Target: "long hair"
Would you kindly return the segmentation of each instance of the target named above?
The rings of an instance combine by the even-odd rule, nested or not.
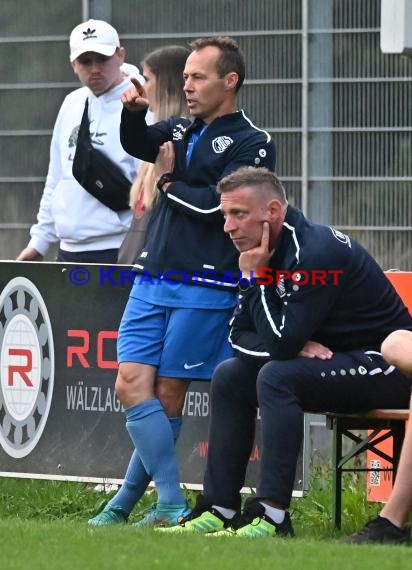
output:
[[[142,63],[156,76],[156,104],[153,110],[155,123],[173,116],[187,116],[188,112],[183,88],[184,84],[183,73],[187,57],[191,53],[189,49],[182,46],[171,45],[157,49],[146,56]],[[154,164],[143,161],[140,165],[138,174],[131,188],[130,195],[130,205],[134,210],[137,204],[146,210],[152,208],[159,194],[155,185]]]

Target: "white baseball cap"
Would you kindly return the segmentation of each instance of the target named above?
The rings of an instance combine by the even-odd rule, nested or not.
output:
[[[88,52],[95,52],[107,56],[112,56],[120,45],[119,35],[113,26],[104,21],[91,19],[76,26],[71,33],[70,38],[70,61],[72,62],[83,53]]]

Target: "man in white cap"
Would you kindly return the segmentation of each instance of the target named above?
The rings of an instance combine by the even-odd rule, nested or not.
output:
[[[138,161],[126,153],[120,143],[119,134],[120,117],[122,108],[121,95],[130,85],[129,75],[141,77],[136,67],[124,63],[126,50],[120,44],[118,33],[110,24],[101,20],[90,20],[75,27],[70,36],[70,61],[73,69],[83,86],[67,95],[61,107],[55,124],[51,143],[49,169],[36,223],[31,227],[29,244],[16,259],[23,261],[41,260],[53,242],[59,242],[57,261],[88,263],[116,263],[118,250],[130,226],[132,214],[129,208],[115,210],[103,203],[77,182],[72,171],[79,128],[87,100],[90,138],[92,146],[118,166],[126,179],[132,181],[136,175]]]

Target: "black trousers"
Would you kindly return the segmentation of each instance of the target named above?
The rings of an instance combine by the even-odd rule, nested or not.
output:
[[[412,381],[386,362],[379,353],[373,352],[354,351],[346,353],[337,353],[329,360],[303,358],[281,361],[270,361],[259,369],[252,363],[236,357],[225,361],[218,366],[213,377],[211,387],[211,416],[208,457],[204,480],[204,498],[213,504],[236,509],[240,507],[240,490],[244,484],[246,470],[254,440],[256,410],[260,408],[262,441],[260,473],[257,484],[257,498],[270,499],[287,509],[289,505],[293,490],[296,467],[303,436],[303,412],[321,412],[328,411],[352,413],[377,408],[407,408],[409,403]]]
[[[113,249],[99,250],[76,252],[71,252],[59,249],[57,255],[56,261],[65,262],[82,263],[80,264],[89,263],[116,264],[117,262],[119,249]]]

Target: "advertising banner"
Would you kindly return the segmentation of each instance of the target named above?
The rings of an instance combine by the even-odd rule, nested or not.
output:
[[[56,263],[0,262],[0,475],[55,478],[73,480],[118,482],[123,478],[132,450],[121,405],[114,390],[117,367],[116,356],[117,331],[133,280],[134,274],[125,266],[79,265]],[[208,425],[210,413],[209,382],[192,382],[186,395],[183,428],[177,447],[182,480],[189,488],[201,486],[208,446]],[[258,415],[255,444],[250,459],[246,487],[255,487],[260,457],[259,419]],[[301,457],[296,474],[295,494],[300,494],[304,487],[303,461]]]

